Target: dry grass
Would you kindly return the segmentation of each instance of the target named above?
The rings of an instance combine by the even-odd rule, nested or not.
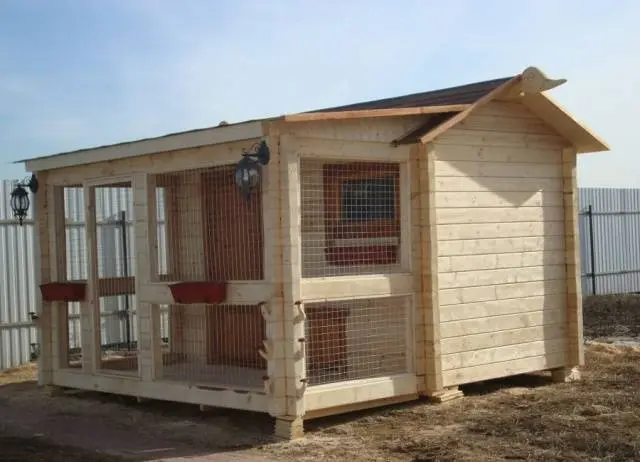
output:
[[[587,364],[582,382],[570,384],[551,384],[549,377],[542,375],[521,376],[477,385],[466,390],[467,398],[441,405],[417,404],[354,416],[334,418],[315,425],[304,440],[265,447],[269,453],[297,461],[330,460],[371,461],[482,461],[515,460],[575,461],[596,460],[619,461],[640,460],[640,348],[620,348],[607,345],[595,344],[587,347]]]
[[[29,366],[0,373],[0,461],[61,461],[114,462],[122,459],[50,444],[40,438],[12,439],[2,428],[2,410],[5,405],[26,412],[46,408],[50,415],[63,416],[79,428],[100,421],[108,428],[122,429],[134,439],[149,437],[212,450],[241,449],[248,453],[260,453],[277,460],[304,461],[470,461],[526,460],[563,461],[621,461],[640,460],[640,348],[620,347],[594,342],[586,347],[586,365],[583,369],[583,380],[577,383],[552,384],[547,374],[524,375],[465,387],[466,398],[439,405],[419,402],[308,422],[306,438],[293,442],[273,443],[268,440],[273,427],[270,418],[259,415],[217,410],[202,415],[195,406],[155,402],[137,405],[130,399],[88,392],[72,396],[50,398],[34,385],[35,367]],[[585,335],[592,338],[614,335],[637,335],[640,316],[640,296],[605,297],[600,305],[596,299],[585,299]]]
[[[609,337],[640,337],[640,295],[634,294],[626,295],[610,295],[585,297],[583,301],[584,323],[584,335],[589,338],[598,339]]]
[[[22,406],[31,401],[34,406],[47,405],[58,413],[81,419],[100,417],[112,426],[134,430],[137,435],[160,435],[170,440],[219,449],[254,447],[267,456],[280,460],[310,461],[325,460],[376,461],[476,461],[511,460],[580,461],[595,460],[618,461],[640,460],[640,348],[620,347],[603,344],[593,344],[586,347],[586,365],[581,383],[552,384],[547,374],[524,375],[467,387],[465,398],[453,402],[437,405],[422,402],[313,421],[308,424],[306,438],[286,443],[268,443],[264,434],[272,429],[270,420],[231,412],[200,414],[189,406],[153,402],[143,406],[124,404],[120,398],[88,393],[75,397],[48,398],[31,383],[18,384],[34,378],[34,368],[28,367],[0,374],[0,382],[19,386],[12,395],[11,401]],[[114,462],[122,459],[50,445],[38,439],[22,440],[0,437],[2,460],[40,461],[43,453],[53,454],[45,460],[62,461]]]

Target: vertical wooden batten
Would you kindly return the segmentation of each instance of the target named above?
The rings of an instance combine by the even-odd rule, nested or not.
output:
[[[49,228],[48,233],[50,253],[50,280],[60,282],[67,280],[66,243],[64,191],[64,186],[48,185],[47,192],[50,198],[48,202]],[[68,366],[68,304],[64,302],[54,302],[51,304],[52,310],[51,326],[52,332],[52,365],[54,371]]]
[[[562,153],[563,167],[564,218],[565,253],[566,269],[566,290],[567,352],[566,367],[562,374],[561,380],[579,379],[579,373],[575,366],[584,366],[583,326],[582,303],[582,292],[581,287],[578,224],[578,201],[576,172],[577,152],[575,148],[565,148]]]
[[[287,415],[276,419],[276,435],[288,438],[300,437],[303,431],[302,420],[304,413],[304,391],[306,387],[304,341],[304,317],[300,315],[303,310],[301,303],[301,267],[300,222],[301,218],[300,197],[299,158],[297,152],[293,149],[290,136],[280,136],[280,186],[281,208],[280,245],[282,249],[282,276],[284,353],[286,364],[286,407]]]
[[[412,259],[412,271],[414,279],[414,289],[416,293],[414,300],[414,337],[413,358],[418,392],[423,394],[426,390],[426,368],[425,323],[425,308],[423,295],[422,246],[423,233],[422,224],[422,194],[420,178],[421,172],[420,152],[421,146],[414,143],[410,150],[410,178],[411,230],[412,244],[411,249]]]
[[[135,262],[136,267],[135,288],[136,293],[140,293],[141,285],[151,283],[152,274],[156,274],[157,234],[155,227],[155,215],[156,207],[155,184],[150,174],[136,174],[133,179],[133,206],[134,210]],[[139,337],[139,372],[143,380],[152,381],[159,377],[162,371],[162,361],[160,327],[160,312],[158,306],[145,302],[138,302],[138,314],[137,318]]]
[[[39,191],[32,196],[33,204],[33,215],[35,226],[34,238],[35,242],[35,266],[36,288],[41,284],[51,282],[51,267],[52,259],[48,236],[50,223],[50,218],[48,209],[50,197],[46,172],[38,173]],[[52,358],[53,354],[52,345],[52,304],[43,302],[40,294],[36,298],[36,315],[38,316],[37,341],[40,350],[37,364],[38,374],[38,385],[43,386],[52,384],[53,369]]]
[[[85,215],[87,270],[87,283],[86,298],[80,307],[80,316],[82,351],[82,369],[85,374],[95,374],[99,372],[101,357],[100,341],[101,342],[100,311],[98,291],[98,260],[96,226],[96,211],[95,188],[90,182],[84,182],[83,186]]]
[[[435,151],[432,143],[418,145],[420,204],[421,253],[422,259],[421,273],[422,277],[421,293],[424,321],[425,373],[425,388],[426,394],[437,399],[442,394],[442,368],[440,354],[440,316],[439,316],[437,252],[438,242],[435,209],[435,168],[434,161]]]
[[[263,209],[264,255],[264,280],[270,282],[273,286],[273,297],[261,308],[266,326],[266,348],[262,349],[267,359],[267,376],[265,384],[265,389],[268,399],[268,411],[271,416],[278,418],[287,415],[286,402],[286,364],[284,342],[284,311],[282,285],[282,242],[280,236],[281,219],[280,162],[280,136],[277,124],[266,125],[264,130],[270,151],[270,162],[263,170],[262,205]]]

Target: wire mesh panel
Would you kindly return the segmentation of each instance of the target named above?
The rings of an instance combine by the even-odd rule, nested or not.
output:
[[[339,162],[320,160],[302,159],[300,167],[302,215],[301,219],[302,241],[302,277],[334,276],[398,271],[400,267],[400,228],[401,218],[399,186],[400,180],[399,165],[394,163],[362,162]]]
[[[133,374],[137,373],[138,366],[136,301],[135,296],[135,265],[133,201],[131,182],[98,187],[93,189],[95,205],[95,239],[97,262],[97,288],[99,297],[100,341],[102,358],[100,366],[102,370],[126,371]]]
[[[234,165],[205,168],[158,175],[154,178],[156,186],[158,241],[158,280],[187,281],[214,280],[220,281],[239,280],[261,280],[263,276],[263,250],[261,192],[257,189],[247,200],[241,195],[234,181]]]
[[[170,305],[168,318],[169,330],[166,348],[163,353],[163,379],[194,383],[213,384],[245,388],[262,388],[263,377],[266,373],[266,362],[259,353],[262,343],[265,338],[265,322],[258,305]]]
[[[306,360],[307,378],[309,385],[319,385],[329,383],[393,375],[410,372],[411,364],[411,331],[410,318],[411,298],[404,295],[384,298],[347,300],[305,304],[306,317]]]
[[[88,277],[87,264],[86,237],[86,230],[84,204],[84,189],[80,186],[72,186],[63,188],[65,248],[66,252],[66,280],[71,281],[86,281]],[[80,302],[69,302],[63,305],[61,315],[61,331],[63,339],[66,343],[67,349],[65,357],[66,363],[62,367],[82,368],[82,331],[80,315]]]

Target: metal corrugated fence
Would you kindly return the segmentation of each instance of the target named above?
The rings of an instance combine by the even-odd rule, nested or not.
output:
[[[582,188],[579,195],[580,215],[580,240],[582,272],[582,286],[584,294],[607,294],[640,292],[640,189],[596,188]]]
[[[595,289],[598,294],[640,292],[640,189],[580,188],[579,193],[580,215],[579,221],[583,292],[590,295]],[[34,269],[34,226],[29,215],[23,227],[17,226],[7,202],[15,181],[0,181],[0,370],[26,363],[30,360],[36,341],[36,331],[28,313],[35,311],[37,291]],[[67,208],[67,255],[70,269],[69,278],[86,278],[83,201],[82,190],[67,190],[65,201]],[[121,264],[119,241],[123,238],[115,232],[114,221],[118,211],[124,210],[126,216],[130,216],[130,199],[126,192],[100,199],[102,206],[97,218],[106,245],[112,246],[114,259],[105,260],[105,265],[115,267]],[[123,323],[116,320],[122,312],[121,301],[114,301],[112,306],[105,307],[102,324],[102,339],[108,343],[123,338]],[[70,312],[70,348],[79,348],[79,307],[76,303]],[[164,224],[159,222],[159,245],[165,240]],[[162,317],[163,336],[167,334],[166,310]],[[128,240],[132,238],[131,220],[126,220]],[[161,267],[166,266],[166,256],[161,254],[158,261]],[[135,342],[136,331],[131,334]],[[157,207],[163,208],[160,200]]]
[[[25,221],[23,227],[17,226],[9,205],[9,195],[15,184],[13,181],[0,181],[0,370],[26,363],[30,360],[32,347],[36,342],[36,330],[28,314],[35,311],[36,300],[34,262],[34,242],[33,224],[30,214]]]
[[[36,331],[28,313],[35,312],[38,289],[35,278],[34,225],[30,214],[22,227],[13,218],[9,205],[9,196],[15,181],[0,181],[0,311],[0,370],[20,365],[30,361],[32,353],[37,350]],[[116,275],[122,268],[125,257],[129,262],[130,275],[136,275],[131,248],[134,234],[132,223],[132,199],[130,190],[120,188],[109,191],[99,190],[96,198],[97,222],[101,258],[99,274]],[[65,188],[66,245],[69,279],[87,279],[86,256],[85,225],[83,194],[81,188]],[[137,342],[137,327],[135,322],[127,323],[122,314],[135,319],[135,308],[129,311],[128,306],[136,307],[134,294],[127,305],[124,297],[110,297],[102,300],[101,313],[102,342],[106,345],[118,344],[129,337],[132,342]],[[69,308],[69,349],[80,349],[80,303],[71,303]],[[168,307],[161,307],[161,335],[166,336],[168,328]],[[165,239],[164,222],[158,222],[160,245]],[[166,256],[162,253],[159,257],[160,271],[166,266]],[[129,256],[123,250],[124,238],[128,242]],[[163,202],[159,196],[159,216],[164,216],[162,212]]]

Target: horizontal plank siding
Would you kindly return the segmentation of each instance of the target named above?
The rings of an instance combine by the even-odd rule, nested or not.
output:
[[[488,182],[487,177],[482,178],[461,176],[447,177],[436,178],[435,185],[435,191],[474,192],[526,192],[542,190],[549,192],[563,190],[563,183],[561,178],[536,178],[518,177],[512,178],[494,177]]]
[[[543,325],[542,329],[538,326],[503,330],[495,332],[467,335],[442,339],[441,350],[442,355],[459,355],[463,352],[474,351],[481,351],[485,349],[492,349],[496,345],[507,346],[530,342],[541,341],[548,337],[560,339],[564,337],[567,329],[565,323],[560,322],[555,324],[548,323]]]
[[[491,103],[436,140],[435,177],[436,228],[438,239],[438,270],[440,313],[441,360],[444,386],[451,386],[562,365],[566,349],[566,303],[565,232],[562,175],[562,138],[521,106],[503,103]]]

